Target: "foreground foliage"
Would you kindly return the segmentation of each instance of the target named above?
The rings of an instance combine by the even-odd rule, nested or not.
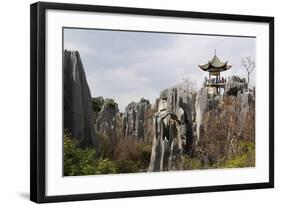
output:
[[[110,146],[109,136],[98,134],[98,137],[101,144],[99,156],[97,155],[96,150],[92,148],[82,149],[77,146],[78,142],[73,139],[70,133],[65,132],[64,137],[64,175],[67,176],[90,175],[103,174],[130,173],[146,172],[149,165],[151,150],[151,145],[131,138],[122,138],[115,142],[114,146]],[[255,166],[255,146],[252,142],[240,140],[238,143],[237,153],[232,154],[221,158],[216,161],[209,161],[206,163],[202,158],[192,157],[184,154],[179,162],[178,170],[196,170],[201,169],[224,168],[230,168],[253,167]]]
[[[231,168],[250,167],[254,167],[255,165],[255,147],[253,143],[241,141],[240,143],[239,143],[242,150],[241,153],[231,158],[226,160],[223,165],[223,167],[227,168]]]
[[[76,141],[71,139],[71,135],[67,132],[64,136],[64,175],[67,176],[85,175],[104,174],[117,173],[117,165],[112,161],[107,158],[103,159],[96,156],[96,152],[94,149],[90,149],[90,148],[84,150],[77,147],[77,143]]]
[[[254,167],[255,165],[255,147],[254,143],[247,141],[240,141],[239,144],[239,152],[238,152],[227,157],[222,157],[224,158],[219,159],[215,162],[211,162],[207,163],[205,162],[201,159],[194,157],[192,158],[187,155],[183,155],[181,161],[181,169],[186,170],[206,169],[219,168],[223,169],[224,168],[235,168],[250,167]]]
[[[77,146],[79,143],[72,139],[72,137],[70,133],[65,132],[64,137],[64,175],[67,176],[88,175],[103,174],[130,173],[143,172],[147,171],[148,166],[151,152],[151,146],[132,139],[130,140],[120,139],[116,144],[112,150],[110,149],[108,136],[104,135],[98,134],[98,137],[101,143],[100,152],[99,157],[97,154],[95,149],[91,148],[86,149],[82,149]]]

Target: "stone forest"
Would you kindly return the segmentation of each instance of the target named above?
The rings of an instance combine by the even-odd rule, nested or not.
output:
[[[64,77],[64,172],[64,176],[149,172],[172,171],[223,168],[255,167],[255,89],[248,88],[248,83],[245,79],[238,76],[221,77],[223,71],[231,69],[227,62],[221,62],[216,55],[207,63],[196,68],[209,73],[209,78],[202,79],[203,84],[200,90],[194,90],[190,82],[186,80],[172,87],[168,87],[159,93],[159,97],[151,102],[141,95],[138,102],[129,102],[123,113],[119,111],[117,102],[113,99],[107,99],[101,96],[95,98],[95,93],[90,91],[80,56],[78,51],[72,51],[64,50]]]

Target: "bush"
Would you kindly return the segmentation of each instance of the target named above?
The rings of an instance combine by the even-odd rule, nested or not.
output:
[[[99,112],[102,108],[103,102],[104,104],[104,99],[101,97],[95,97],[97,98],[93,98],[92,101],[92,110],[96,112]]]
[[[183,155],[182,158],[182,166],[183,170],[187,170],[200,169],[205,168],[203,164],[202,164],[200,159],[196,158],[192,158],[186,155]]]
[[[118,140],[114,149],[114,161],[115,159],[118,165],[118,169],[120,173],[137,172],[146,171],[149,165],[151,152],[151,144],[147,144],[136,139],[132,137],[128,137],[126,138],[122,138]]]
[[[119,174],[120,173],[134,173],[139,172],[139,166],[138,162],[131,160],[121,160],[116,162],[117,164]]]
[[[96,169],[96,174],[112,174],[117,173],[118,169],[117,170],[117,165],[113,162],[106,158],[104,159],[100,159],[97,164]]]
[[[227,160],[223,166],[223,168],[233,168],[246,167],[250,167],[248,166],[247,166],[248,156],[246,154],[242,154],[244,155],[236,156],[234,158]]]
[[[139,155],[139,163],[140,161],[139,167],[140,169],[145,170],[148,168],[150,162],[151,152],[152,149],[151,144],[140,143],[138,147]]]
[[[255,165],[255,146],[254,144],[250,142],[240,141],[239,146],[240,144],[241,150],[241,154],[237,155],[230,159],[226,160],[223,166],[223,167],[227,168],[231,168],[248,167],[254,167]]]
[[[85,175],[90,174],[94,174],[94,172],[92,168],[94,164],[93,163],[95,156],[95,150],[93,149],[89,149],[83,150],[77,147],[78,142],[73,140],[68,136],[70,135],[65,135],[64,140],[64,175],[67,176]]]
[[[118,107],[118,104],[112,99],[106,99],[105,103],[105,107],[113,108]]]
[[[96,130],[96,135],[98,139],[99,145],[99,149],[102,157],[106,158],[110,158],[112,156],[113,148],[112,150],[112,145],[110,137],[106,134],[103,134],[97,131]]]
[[[77,147],[77,141],[71,139],[71,134],[67,133],[65,133],[64,138],[64,175],[66,176],[89,175],[100,174],[104,174],[117,173],[118,169],[116,163],[113,162],[106,158],[105,159],[99,158],[96,157],[96,151],[93,149],[86,149],[84,150]]]

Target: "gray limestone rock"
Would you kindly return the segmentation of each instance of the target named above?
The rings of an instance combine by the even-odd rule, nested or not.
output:
[[[68,129],[71,133],[74,139],[78,140],[80,148],[93,147],[97,148],[98,144],[93,125],[93,116],[91,100],[91,95],[89,87],[87,81],[84,69],[78,51],[69,51],[65,50],[64,53],[63,64],[64,100],[64,129]]]
[[[217,96],[213,98],[209,98],[201,119],[200,131],[199,135],[200,137],[195,147],[195,155],[201,159],[207,158],[212,162],[216,162],[224,157],[230,157],[239,152],[241,144],[240,143],[241,141],[255,143],[255,93],[249,89],[240,90],[241,87],[237,87],[232,87],[239,90],[236,94],[226,94],[223,96]]]
[[[207,108],[208,102],[208,92],[207,88],[203,87],[202,87],[197,94],[196,98],[195,107],[195,111],[196,113],[195,118],[196,130],[194,135],[196,136],[196,140],[195,142],[197,145],[200,139],[200,128],[202,124],[202,121],[203,115]]]
[[[186,155],[200,159],[202,163],[208,165],[223,156],[236,151],[239,144],[239,140],[254,141],[254,133],[255,97],[255,92],[247,88],[247,83],[238,77],[231,77],[229,81],[224,95],[209,96],[206,87],[201,88],[196,94],[192,92],[180,85],[164,90],[160,93],[160,98],[156,100],[157,111],[154,117],[154,135],[150,160],[149,171],[159,171],[178,170],[183,169],[183,159]]]
[[[245,78],[241,78],[237,76],[232,76],[229,78],[228,79],[226,83],[225,89],[225,93],[229,95],[234,95],[236,96],[239,91],[242,91],[248,88],[248,85]]]
[[[177,163],[181,158],[182,154],[190,154],[192,150],[193,144],[193,135],[192,124],[194,113],[194,103],[195,99],[191,92],[185,89],[181,86],[177,86],[165,90],[160,93],[160,98],[158,101],[158,110],[155,116],[154,120],[155,132],[149,168],[149,171],[155,171],[176,170]]]
[[[96,121],[96,131],[102,134],[105,134],[109,136],[109,137],[113,137],[115,135],[116,121],[115,123],[117,113],[119,112],[118,106],[116,102],[112,99],[106,99],[101,101],[103,101],[101,108],[101,109],[98,113],[98,115]]]
[[[146,115],[147,111],[151,108],[150,102],[143,98],[138,103],[134,102],[131,102],[125,109],[123,124],[124,134],[126,136],[130,136],[138,138],[136,139],[144,140],[145,134],[145,126],[147,122],[146,119]]]

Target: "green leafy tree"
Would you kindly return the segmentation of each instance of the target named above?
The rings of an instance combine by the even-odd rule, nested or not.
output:
[[[89,175],[100,174],[104,174],[117,173],[118,171],[116,163],[115,163],[111,161],[107,158],[103,159],[99,158],[96,157],[96,151],[93,149],[86,149],[84,150],[77,147],[77,141],[73,140],[72,139],[71,134],[66,132],[64,136],[64,175],[66,176]]]

